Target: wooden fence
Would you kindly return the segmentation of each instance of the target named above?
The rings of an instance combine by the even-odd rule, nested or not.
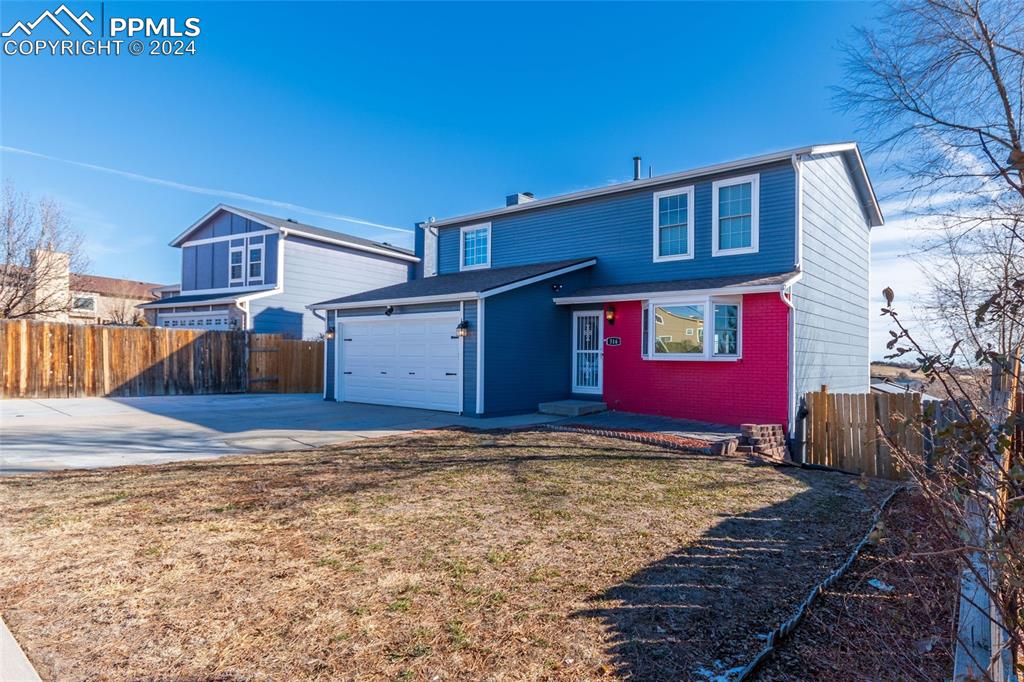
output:
[[[294,341],[271,335],[242,332],[106,326],[0,319],[0,398],[59,398],[97,396],[145,396],[250,392],[322,392],[323,342]]]
[[[912,454],[925,457],[925,440],[923,434],[910,423],[922,410],[921,393],[909,393],[897,395],[871,393],[859,394],[831,394],[823,387],[822,391],[805,394],[807,413],[805,421],[805,462],[877,477],[897,480],[906,477],[900,470],[887,441],[878,432],[878,424],[895,444]]]

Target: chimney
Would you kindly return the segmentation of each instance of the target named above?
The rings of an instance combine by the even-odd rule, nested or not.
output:
[[[523,204],[534,201],[534,194],[531,192],[520,192],[515,194],[507,195],[506,200],[506,206],[513,206]]]
[[[33,249],[30,256],[31,306],[46,312],[33,317],[53,321],[67,321],[67,310],[70,305],[70,274],[69,270],[70,254],[43,249]]]
[[[637,181],[641,179],[641,172],[642,160],[640,156],[633,156],[634,170],[634,175],[633,180]]]

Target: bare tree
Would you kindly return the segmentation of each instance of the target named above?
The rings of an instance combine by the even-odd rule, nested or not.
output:
[[[119,325],[144,326],[148,324],[142,311],[136,307],[135,301],[128,298],[128,293],[126,290],[123,295],[118,297],[116,301],[109,304],[107,309],[110,324]]]
[[[921,245],[931,261],[931,329],[910,331],[893,306],[894,293],[887,287],[884,313],[892,322],[889,358],[912,357],[930,382],[940,383],[951,398],[952,414],[946,421],[923,415],[916,419],[921,430],[940,430],[936,459],[926,464],[895,447],[936,512],[935,532],[960,539],[958,558],[964,570],[976,573],[997,611],[992,620],[1005,626],[1015,667],[1020,668],[1024,654],[1024,448],[1024,394],[1019,390],[1022,318],[1024,314],[1024,157],[1021,121],[1024,114],[1024,3],[1014,0],[891,0],[885,7],[876,30],[862,30],[857,44],[848,48],[848,78],[838,98],[844,109],[860,114],[863,127],[903,184],[896,193],[915,212],[941,224],[941,233]],[[956,364],[963,361],[991,366],[993,379],[989,405],[983,404]],[[952,336],[951,346],[926,345],[921,339]],[[978,661],[977,672],[988,671],[990,661]]]
[[[3,190],[3,203],[0,212],[0,318],[37,317],[58,316],[67,312],[71,304],[68,286],[69,271],[84,271],[87,262],[83,251],[81,235],[72,228],[60,205],[51,199],[44,198],[34,201],[25,193],[17,191],[12,184],[6,183]]]

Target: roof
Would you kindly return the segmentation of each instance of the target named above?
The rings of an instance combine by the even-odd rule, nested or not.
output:
[[[94,275],[71,273],[69,288],[73,291],[93,293],[114,297],[147,300],[155,298],[153,291],[163,286],[161,284],[132,280],[106,277]]]
[[[223,204],[219,204],[170,242],[170,246],[179,246],[185,243],[188,235],[219,211],[227,211],[281,231],[319,241],[347,246],[361,250],[389,255],[415,262],[419,260],[411,250],[383,242],[379,242],[332,230],[299,222],[286,218],[282,218]]]
[[[227,292],[200,294],[187,294],[162,298],[137,306],[141,308],[156,308],[191,305],[196,304],[232,303],[246,296],[263,291],[268,291],[273,289],[269,289],[237,291],[237,293]]]
[[[857,144],[852,142],[800,147],[659,176],[609,185],[528,202],[435,221],[429,226],[437,227],[460,224],[492,218],[595,197],[666,185],[694,178],[789,160],[802,156],[836,153],[843,154],[848,164],[872,227],[880,226],[885,222]]]
[[[924,402],[940,401],[940,399],[922,391],[916,390],[909,385],[895,382],[884,381],[880,382],[873,382],[870,387],[872,391],[889,394],[898,395],[917,392],[921,393],[923,403]]]
[[[351,308],[384,305],[483,298],[535,282],[596,264],[597,259],[590,257],[500,268],[480,269],[413,280],[403,283],[322,302],[309,306],[313,309]]]
[[[575,291],[569,296],[555,298],[556,304],[568,304],[648,298],[679,293],[703,293],[736,294],[780,291],[797,280],[801,274],[796,270],[768,275],[743,275],[627,284],[590,287]]]

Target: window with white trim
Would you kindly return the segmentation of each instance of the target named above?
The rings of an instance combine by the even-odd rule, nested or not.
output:
[[[75,311],[95,312],[97,307],[96,302],[96,297],[87,295],[79,295],[74,297],[72,307]]]
[[[649,302],[644,309],[642,318],[642,357],[654,360],[735,360],[741,357],[741,299],[734,297],[706,297],[689,300]]]
[[[258,280],[262,281],[263,275],[263,244],[251,245],[248,248],[248,268],[247,277],[248,281]]]
[[[229,252],[229,280],[231,284],[244,282],[244,247],[240,246],[232,246]]]
[[[691,259],[693,255],[694,225],[693,196],[693,187],[684,188],[654,193],[654,262]]]
[[[481,225],[467,226],[460,229],[460,270],[480,268],[487,268],[490,264],[490,223]]]
[[[757,253],[759,246],[759,174],[745,176],[716,181],[712,185],[712,255],[717,256],[750,253]]]

